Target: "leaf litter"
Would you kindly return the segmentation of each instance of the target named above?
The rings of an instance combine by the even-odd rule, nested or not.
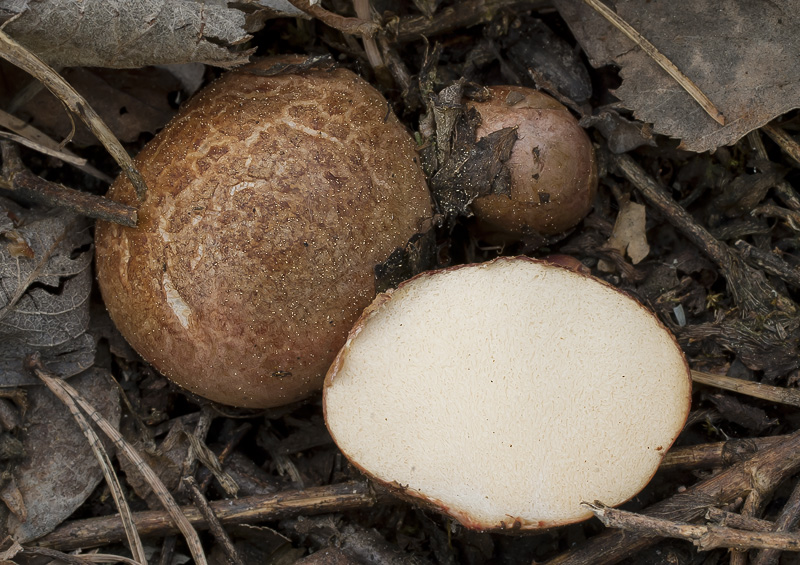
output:
[[[94,339],[86,332],[89,326],[89,297],[92,286],[92,240],[85,220],[75,215],[62,212],[45,212],[25,210],[5,199],[0,198],[0,388],[39,383],[23,370],[23,358],[37,351],[42,354],[48,367],[63,376],[72,376],[92,366],[95,353]]]
[[[35,539],[51,531],[80,507],[96,488],[103,476],[89,444],[66,407],[43,386],[28,388],[28,405],[19,434],[24,454],[12,467],[3,489],[4,493],[16,491],[19,502],[16,513],[5,511],[0,519],[0,536],[12,535],[20,544]],[[101,414],[118,426],[121,414],[118,391],[105,370],[93,368],[70,380]],[[112,442],[106,442],[106,450],[113,452]]]
[[[65,69],[61,74],[87,101],[98,113],[121,142],[135,142],[142,133],[153,134],[176,113],[169,101],[171,95],[177,99],[182,91],[181,81],[172,73],[172,69],[105,69],[75,68]],[[73,146],[84,146],[98,144],[97,138],[80,122],[76,123],[64,110],[63,104],[46,89],[42,89],[18,107],[17,115],[56,139],[70,139]]]
[[[435,58],[424,58],[428,43],[420,39],[397,58],[422,79],[407,92],[387,91],[387,97],[410,126],[418,119],[420,147],[442,211],[450,220],[429,234],[413,263],[427,267],[490,259],[499,254],[571,254],[582,267],[633,294],[653,309],[676,335],[694,367],[716,375],[728,373],[738,381],[789,392],[800,377],[797,356],[800,334],[793,305],[798,287],[790,271],[797,268],[796,190],[797,170],[771,146],[767,156],[752,137],[709,155],[677,150],[659,134],[665,130],[632,120],[630,98],[612,99],[613,68],[586,70],[596,91],[587,99],[580,57],[571,57],[564,40],[549,36],[545,28],[564,29],[554,13],[541,12],[545,25],[528,14],[506,12],[479,28],[452,31]],[[345,485],[355,493],[362,488],[325,433],[319,400],[256,414],[220,407],[193,408],[204,401],[182,395],[131,354],[113,343],[103,334],[97,366],[111,366],[128,394],[132,414],[153,438],[167,434],[150,465],[180,498],[180,473],[186,470],[188,436],[177,433],[184,418],[213,413],[214,426],[205,430],[225,466],[236,462],[236,481],[241,485],[267,485],[282,502],[307,491],[315,497],[298,516],[285,508],[265,519],[293,546],[293,559],[307,550],[337,550],[344,560],[388,548],[382,557],[441,563],[538,562],[554,556],[560,546],[574,549],[557,557],[567,563],[611,563],[625,553],[638,561],[646,558],[648,549],[636,536],[621,537],[611,530],[597,536],[596,526],[573,526],[533,538],[515,538],[467,531],[377,493],[358,502],[359,514],[327,514],[322,518],[309,518],[323,493]],[[592,213],[575,231],[550,239],[529,239],[501,249],[485,243],[466,216],[470,199],[487,191],[503,191],[503,155],[514,139],[510,132],[483,150],[475,144],[474,125],[460,103],[463,92],[479,96],[478,85],[512,82],[570,93],[577,99],[570,106],[590,128],[598,147],[602,185]],[[694,411],[675,454],[691,456],[696,448],[718,447],[722,440],[792,433],[797,417],[789,410],[745,396],[710,394],[704,391],[695,397]],[[657,511],[666,504],[680,519],[697,520],[697,496],[706,504],[726,504],[714,487],[716,479],[705,480],[697,467],[683,463],[684,478],[661,477],[632,504]],[[747,468],[732,466],[722,457],[710,464],[738,496],[746,497],[752,485],[751,468],[768,469],[771,482],[784,480],[800,468],[794,436],[777,435],[779,464],[770,459],[770,452],[758,451]],[[14,221],[4,221],[2,242],[11,261],[36,258],[36,249]],[[667,45],[624,9],[629,3],[610,4],[699,83],[703,82]],[[135,471],[137,464],[125,464],[132,503],[139,507],[158,504]],[[264,562],[266,542],[224,523],[238,547],[245,539],[263,552],[246,562]],[[42,539],[64,549],[82,547],[59,536],[89,525],[80,519]],[[337,36],[325,32],[325,44],[305,45],[306,52],[337,51]],[[208,492],[218,511],[236,503],[220,487]],[[2,498],[17,513],[26,508],[10,487]],[[782,124],[790,137],[800,130],[798,119],[790,113]],[[236,432],[235,423],[244,418],[255,428],[251,436]],[[357,547],[341,543],[341,533],[352,530],[360,540]],[[100,519],[102,534],[118,531],[108,515]],[[691,482],[690,490],[668,499],[676,485]],[[430,3],[434,19],[451,8]],[[613,30],[592,39],[597,44],[613,40]],[[662,4],[656,0],[651,18],[660,23]],[[416,110],[403,106],[403,100],[421,100]],[[16,461],[13,441],[7,442],[11,465]],[[638,50],[627,45],[620,56],[632,57]],[[108,101],[109,112],[120,109],[119,99]],[[399,272],[407,273],[408,259],[399,259]],[[656,551],[669,554],[670,546],[662,544]],[[623,81],[630,81],[630,71],[622,68]],[[130,442],[140,436],[124,431]],[[209,553],[221,555],[218,543]],[[166,527],[150,534],[167,535]],[[358,70],[369,78],[365,63]],[[641,164],[632,174],[631,161]],[[587,40],[575,31],[581,46]],[[301,490],[287,491],[290,482]],[[525,40],[535,32],[538,41]]]

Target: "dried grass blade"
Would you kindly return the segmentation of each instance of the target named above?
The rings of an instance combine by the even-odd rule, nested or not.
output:
[[[46,155],[56,158],[78,167],[86,166],[87,160],[67,153],[63,151],[54,150],[19,135],[0,131],[0,137],[10,140]]]

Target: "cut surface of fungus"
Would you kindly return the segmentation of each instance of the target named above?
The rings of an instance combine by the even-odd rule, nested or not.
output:
[[[110,198],[138,207],[139,224],[135,229],[99,221],[96,232],[98,281],[111,318],[131,345],[163,374],[192,392],[222,403],[252,408],[286,405],[319,390],[326,371],[361,311],[375,296],[374,268],[423,228],[432,211],[430,198],[413,139],[376,89],[350,71],[340,68],[319,68],[273,73],[276,65],[303,63],[303,57],[269,58],[226,74],[197,95],[137,156],[136,163],[149,188],[145,200],[139,203],[130,182],[121,176],[109,191]]]
[[[424,273],[377,298],[360,319],[327,375],[323,394],[327,425],[336,443],[351,462],[375,480],[424,501],[475,529],[538,529],[580,521],[592,515],[579,503],[598,500],[613,506],[632,498],[647,484],[683,426],[690,407],[691,384],[688,366],[675,340],[655,316],[630,297],[597,279],[554,265],[521,257]]]

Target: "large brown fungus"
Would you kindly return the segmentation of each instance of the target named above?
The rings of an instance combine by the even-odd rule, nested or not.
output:
[[[195,393],[223,403],[247,407],[271,407],[301,399],[320,388],[325,373],[361,311],[375,297],[374,268],[419,231],[431,212],[430,197],[411,136],[392,114],[385,99],[374,88],[351,72],[340,68],[296,70],[273,74],[274,65],[300,63],[301,57],[271,58],[224,75],[184,106],[177,117],[145,147],[135,160],[150,189],[140,204],[129,181],[121,176],[110,189],[111,198],[139,208],[139,225],[135,229],[99,221],[96,234],[98,279],[106,305],[117,327],[136,350],[166,376]]]

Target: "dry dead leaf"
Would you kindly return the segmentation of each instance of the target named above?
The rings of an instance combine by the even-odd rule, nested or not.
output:
[[[89,322],[89,296],[92,284],[91,269],[91,238],[83,219],[69,213],[24,211],[7,200],[0,198],[0,387],[38,384],[37,380],[23,370],[23,360],[28,354],[38,351],[49,369],[64,376],[73,376],[93,364],[95,351],[94,339],[86,333]],[[17,252],[22,238],[34,255]],[[11,221],[11,216],[17,218],[16,222]]]
[[[121,142],[134,142],[143,132],[154,133],[165,125],[176,111],[169,103],[170,94],[182,89],[181,81],[166,69],[156,68],[123,70],[75,68],[63,71],[62,75],[87,101]],[[81,122],[75,123],[60,101],[47,90],[42,89],[18,110],[17,115],[57,139],[66,139],[75,130],[71,142],[77,146],[87,146],[100,143],[96,138]]]
[[[43,386],[29,388],[28,397],[30,403],[21,437],[26,455],[12,469],[14,482],[22,497],[27,518],[23,523],[12,512],[4,523],[0,523],[0,536],[10,534],[17,542],[24,543],[50,532],[78,508],[102,480],[102,472],[84,435],[65,406]],[[120,418],[120,407],[117,389],[104,370],[93,368],[70,381],[101,414],[118,426]],[[110,453],[113,448],[109,441],[105,447]]]
[[[638,263],[648,255],[650,248],[647,242],[645,225],[646,221],[646,206],[627,200],[622,203],[612,233],[607,243],[608,246],[628,255],[634,265]]]
[[[0,22],[16,16],[3,30],[54,67],[81,66],[95,66],[117,68],[134,68],[148,65],[197,62],[224,67],[233,67],[247,62],[250,52],[236,49],[251,37],[246,33],[246,12],[215,3],[190,0],[85,0],[81,2],[70,0],[21,0],[0,8]]]
[[[430,180],[432,194],[440,212],[449,215],[463,214],[472,215],[469,206],[477,197],[492,193],[497,194],[508,194],[510,190],[510,177],[505,162],[509,158],[517,136],[516,128],[504,128],[477,140],[477,130],[481,118],[475,109],[467,109],[462,103],[463,83],[459,82],[444,89],[437,95],[431,95],[429,101],[429,113],[434,116],[437,154],[434,162],[427,165],[431,170],[437,169]]]
[[[521,18],[519,26],[511,26],[503,42],[507,49],[509,62],[520,70],[521,74],[527,75],[534,80],[539,88],[545,87],[536,80],[538,76],[544,77],[548,83],[556,87],[557,91],[575,103],[582,104],[588,101],[592,93],[591,78],[578,52],[563,39],[556,34],[541,20],[534,18]]]
[[[190,445],[182,424],[179,420],[170,430],[167,436],[155,450],[150,448],[136,437],[136,430],[130,429],[122,431],[126,438],[167,488],[171,490],[177,487],[180,481],[184,461],[187,457]],[[119,457],[118,461],[126,477],[126,482],[141,499],[145,500],[149,508],[154,509],[163,508],[159,498],[153,491],[142,471],[136,464],[125,457]]]
[[[593,115],[583,117],[579,123],[583,128],[595,127],[606,139],[610,151],[617,154],[627,152],[641,146],[656,146],[652,133],[652,128],[647,124],[631,121],[618,114],[615,110],[608,108],[602,108],[595,111]]]
[[[629,39],[581,0],[556,0],[555,4],[595,67],[618,65],[623,82],[615,93],[626,107],[633,110],[636,118],[653,125],[655,131],[681,140],[681,148],[701,152],[734,143],[748,133],[787,111],[800,107],[800,36],[796,31],[800,25],[800,13],[794,0],[777,0],[773,2],[750,2],[746,0],[703,0],[677,4],[668,0],[652,0],[645,3],[634,0],[605,1],[607,5],[652,43],[705,93],[725,116],[726,126],[720,126],[663,70]]]

